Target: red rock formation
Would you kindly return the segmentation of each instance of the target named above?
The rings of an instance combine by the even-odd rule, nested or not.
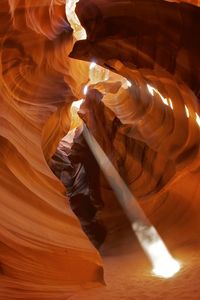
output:
[[[142,1],[108,1],[100,2],[93,0],[87,2],[79,1],[77,9],[77,13],[83,25],[86,29],[88,37],[86,41],[80,41],[76,43],[71,56],[83,59],[95,60],[100,64],[107,67],[124,76],[133,84],[127,89],[117,87],[113,92],[113,81],[108,81],[92,86],[98,88],[102,93],[106,94],[103,98],[104,103],[111,109],[124,125],[120,132],[142,142],[152,149],[170,160],[177,170],[175,179],[189,170],[199,170],[199,124],[198,120],[199,112],[198,100],[195,94],[199,97],[199,63],[198,54],[200,47],[200,41],[197,34],[200,11],[193,6],[186,4],[173,4],[157,1],[153,5],[148,0],[148,5]],[[141,185],[146,191],[150,187],[147,178],[143,177]],[[133,158],[129,158],[127,167],[130,171],[130,163]],[[164,171],[160,164],[160,172]],[[195,35],[190,36],[191,30]],[[189,89],[187,85],[192,88],[193,92]],[[133,170],[135,165],[131,162]],[[123,64],[116,60],[120,59]],[[156,18],[155,13],[159,11]],[[88,14],[84,14],[87,9]],[[181,53],[185,53],[184,58]]]
[[[79,222],[69,207],[69,203],[64,195],[65,189],[52,173],[46,162],[55,150],[58,142],[68,130],[70,124],[69,103],[75,99],[72,91],[75,86],[78,96],[80,87],[75,75],[71,75],[74,71],[70,66],[72,59],[66,59],[72,45],[72,33],[65,16],[65,2],[42,1],[43,5],[39,2],[31,1],[2,1],[1,5],[1,91],[0,108],[0,138],[1,142],[0,153],[0,193],[1,197],[0,230],[1,247],[0,254],[0,299],[52,299],[53,295],[59,300],[68,295],[69,287],[76,284],[102,280],[101,258],[82,231]],[[85,63],[80,65],[79,75],[87,68]],[[88,75],[82,75],[83,82]],[[76,68],[79,62],[75,62]],[[71,89],[67,83],[70,82]]]
[[[84,97],[83,88],[88,81],[89,61],[93,60],[114,72],[107,81],[93,84],[93,88],[98,89],[103,95],[102,101],[108,109],[102,109],[103,104],[91,106],[87,120],[88,125],[101,145],[113,161],[135,195],[142,200],[141,204],[150,218],[171,245],[178,245],[182,242],[190,240],[199,242],[199,202],[199,128],[200,62],[199,58],[200,44],[199,36],[200,18],[199,1],[189,1],[133,0],[129,1],[109,0],[81,0],[77,6],[77,14],[87,32],[88,40],[76,42],[75,46],[71,28],[65,16],[65,0],[39,0],[2,0],[0,8],[0,69],[1,73],[0,90],[0,260],[0,299],[64,299],[79,286],[89,282],[102,282],[103,277],[101,257],[82,230],[79,221],[70,208],[63,186],[53,174],[47,164],[56,150],[58,143],[70,128],[70,102]],[[102,176],[100,182],[101,196],[105,201],[105,209],[101,216],[109,230],[117,232],[116,223],[127,223]],[[115,136],[109,131],[116,116],[119,120]],[[128,88],[123,88],[121,75],[125,77],[133,84]],[[107,243],[107,247],[114,247],[116,239],[114,233]],[[98,92],[91,100],[100,97]],[[143,150],[145,159],[139,155]]]

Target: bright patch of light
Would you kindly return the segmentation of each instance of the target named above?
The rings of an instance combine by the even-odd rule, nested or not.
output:
[[[84,100],[85,99],[81,99],[77,101],[75,101],[72,103],[72,107],[77,108],[75,109],[79,109]]]
[[[154,267],[153,272],[156,275],[165,278],[169,278],[174,276],[180,269],[180,263],[171,257],[169,258],[165,258],[163,256],[161,260],[157,260],[156,266]]]
[[[190,114],[189,116],[189,111],[187,106],[185,104],[185,110],[187,118],[189,118]]]
[[[84,95],[86,95],[88,91],[88,86],[86,84],[83,90]]]
[[[104,82],[105,81],[107,81],[109,79],[110,75],[110,71],[106,69],[105,72]]]
[[[169,99],[169,103],[172,110],[173,110],[173,104],[171,99],[169,97],[168,101]]]
[[[147,83],[147,87],[149,92],[153,97],[154,95],[154,88],[148,84]]]
[[[88,85],[95,84],[99,84],[97,83],[103,82],[109,79],[110,71],[105,68],[99,65],[94,62],[91,62],[89,68],[89,77],[90,81],[89,81]]]
[[[89,69],[91,70],[95,68],[96,64],[95,62],[91,62],[90,65]]]
[[[72,28],[74,32],[73,33],[74,37],[78,40],[85,40],[87,37],[86,31],[85,30],[81,25],[79,20],[75,12],[76,4],[80,0],[67,0],[66,3],[65,11],[66,11],[67,20],[69,21],[70,25]]]
[[[127,86],[130,87],[132,86],[132,83],[131,82],[127,80]]]
[[[139,241],[145,252],[149,258],[153,266],[153,273],[158,276],[166,278],[169,278],[176,274],[180,269],[180,265],[171,255],[167,249],[164,243],[156,230],[153,226],[146,226],[141,223],[137,222],[132,223],[132,227]]]
[[[168,106],[169,105],[168,102],[167,98],[164,98],[160,93],[160,96],[164,104]]]
[[[196,112],[196,121],[199,127],[200,127],[200,118],[198,114]]]
[[[148,84],[147,83],[147,87],[149,92],[152,96],[154,96],[154,92],[159,95],[163,103],[167,106],[169,105],[168,102],[167,98],[163,97],[163,95],[155,88]]]
[[[123,80],[124,78],[122,86],[123,89],[127,89],[132,86],[132,82],[128,80],[124,77]]]

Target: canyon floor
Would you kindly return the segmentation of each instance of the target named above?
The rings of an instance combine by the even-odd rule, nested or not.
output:
[[[80,291],[69,298],[71,300],[107,300],[111,299],[128,300],[171,300],[175,299],[180,300],[200,300],[200,248],[198,244],[188,242],[178,247],[171,252],[177,260],[178,259],[181,264],[181,270],[173,277],[169,279],[165,279],[154,276],[151,271],[151,266],[139,246],[135,248],[132,254],[108,256],[104,256],[104,265],[106,286],[103,287]]]

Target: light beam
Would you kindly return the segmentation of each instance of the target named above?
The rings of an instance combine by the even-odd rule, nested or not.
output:
[[[100,167],[108,181],[121,205],[130,221],[133,229],[143,249],[147,255],[151,262],[153,267],[153,272],[155,275],[167,278],[171,277],[180,270],[180,266],[179,262],[172,257],[158,233],[147,218],[143,211],[127,186],[111,162],[93,136],[89,131],[85,124],[84,126],[83,133],[84,137],[88,144]]]

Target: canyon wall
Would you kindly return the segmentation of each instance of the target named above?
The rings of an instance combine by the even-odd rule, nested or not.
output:
[[[32,1],[1,1],[1,52],[0,57],[1,61],[0,116],[0,208],[0,299],[52,299],[54,294],[57,300],[66,297],[74,285],[97,281],[101,282],[103,277],[100,256],[82,231],[78,220],[71,210],[63,186],[52,173],[47,163],[48,159],[56,149],[58,141],[66,134],[70,125],[70,116],[69,111],[70,103],[76,98],[72,91],[75,86],[77,95],[80,89],[76,77],[71,75],[74,71],[70,67],[72,60],[66,58],[73,44],[72,31],[66,19],[64,1],[41,1]],[[78,69],[80,74],[85,72],[87,65],[83,63]],[[83,82],[88,75],[82,75]],[[79,63],[75,62],[76,68]],[[72,83],[70,88],[68,82]]]
[[[64,299],[81,285],[89,282],[103,283],[103,271],[100,255],[83,232],[79,220],[71,210],[64,187],[51,171],[48,164],[57,147],[58,143],[70,128],[70,102],[84,97],[83,88],[88,80],[89,61],[95,60],[98,64],[116,73],[107,81],[94,84],[93,88],[99,90],[104,96],[101,101],[111,110],[121,123],[115,147],[119,150],[124,166],[124,177],[132,190],[141,199],[141,204],[150,218],[164,233],[174,224],[178,227],[169,234],[171,242],[176,240],[178,235],[187,235],[187,239],[197,239],[199,232],[199,137],[199,124],[200,62],[199,58],[200,44],[199,36],[200,20],[199,1],[178,4],[171,1],[113,1],[81,0],[77,5],[77,14],[87,33],[87,40],[75,42],[70,25],[65,16],[65,0],[28,1],[2,0],[0,8],[0,39],[1,45],[0,58],[1,84],[0,93],[0,217],[0,299]],[[148,154],[141,164],[137,165],[138,158],[133,157],[135,142],[129,142],[129,148],[123,148],[123,141],[128,139],[145,146]],[[158,179],[162,178],[168,159],[173,167],[172,179],[168,178],[157,190]],[[88,125],[100,144],[107,150],[104,143],[108,138],[109,130],[102,136],[95,132],[95,122]],[[121,83],[117,84],[118,75],[126,77],[133,86],[124,89]],[[112,124],[111,114],[107,114],[105,120]],[[149,182],[151,172],[156,176]]]

